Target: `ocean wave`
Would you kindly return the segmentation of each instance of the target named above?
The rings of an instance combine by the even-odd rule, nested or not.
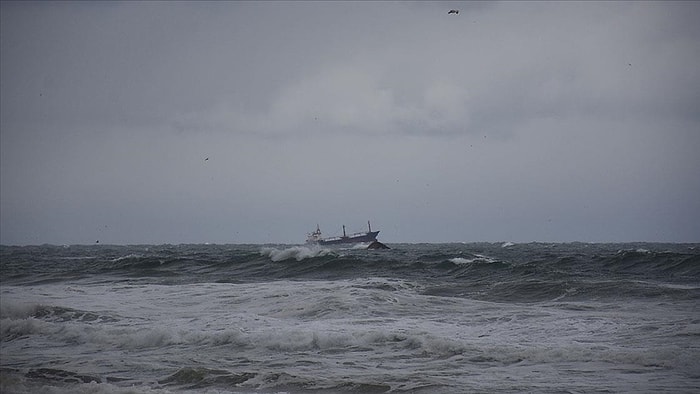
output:
[[[476,254],[471,258],[457,257],[448,259],[448,261],[458,265],[462,265],[476,263],[484,263],[488,264],[501,262],[498,259],[492,258],[484,255]]]
[[[405,291],[415,293],[417,289],[422,289],[422,287],[417,281],[409,281],[404,279],[394,278],[372,277],[368,278],[355,280],[351,282],[351,286],[355,288],[374,290],[380,290],[392,292],[401,291]]]
[[[239,373],[232,373],[225,370],[196,367],[186,367],[180,369],[175,373],[157,382],[168,386],[172,385],[183,386],[189,390],[194,390],[206,388],[213,386],[220,386],[234,387],[251,379],[257,375],[249,372]]]
[[[48,321],[60,321],[64,322],[69,321],[92,322],[117,322],[119,319],[108,315],[69,308],[32,303],[16,303],[4,302],[0,304],[0,317],[4,319],[20,319],[33,318]],[[73,291],[68,288],[67,291]]]
[[[517,248],[502,248],[500,244],[401,245],[382,254],[348,248],[341,250],[308,245],[286,246],[192,246],[176,248],[155,248],[145,252],[143,247],[116,248],[98,259],[69,265],[51,264],[52,258],[39,261],[28,269],[1,267],[4,278],[16,276],[18,286],[43,286],[63,280],[62,291],[81,294],[86,298],[84,283],[107,283],[115,277],[119,283],[135,283],[171,285],[185,283],[262,283],[272,280],[363,280],[368,277],[397,278],[420,284],[423,294],[505,302],[548,302],[556,299],[569,300],[615,300],[625,297],[638,297],[642,298],[667,297],[673,300],[697,299],[700,274],[700,255],[685,246],[644,244],[600,245],[577,244],[557,245],[519,244]],[[120,318],[95,311],[86,311],[78,305],[73,309],[43,308],[2,303],[1,317],[32,316],[45,320],[102,321]],[[316,310],[308,310],[304,317],[325,315],[333,312],[320,307]],[[396,288],[395,284],[380,284],[379,289]],[[90,254],[81,249],[80,255]]]
[[[261,270],[269,279],[271,269],[295,271],[289,278],[232,283],[197,282],[169,284],[110,282],[2,287],[0,334],[7,365],[24,365],[21,371],[0,377],[0,391],[18,393],[139,393],[157,389],[167,392],[426,392],[499,391],[518,392],[586,391],[602,381],[614,391],[641,391],[648,386],[625,386],[627,376],[662,382],[648,391],[672,387],[663,378],[669,375],[678,377],[672,388],[688,392],[697,379],[697,355],[688,344],[700,338],[700,324],[693,314],[698,281],[679,282],[609,275],[596,264],[594,273],[574,254],[541,254],[513,262],[496,244],[490,249],[480,245],[466,249],[454,248],[414,257],[400,250],[381,255],[357,251],[344,251],[345,256],[318,257],[273,264],[271,252],[261,255],[258,245],[238,255],[228,254],[212,267],[233,276],[245,269]],[[564,383],[554,374],[531,374],[542,369],[558,371],[565,369],[585,378],[580,385]],[[318,272],[329,272],[340,267],[351,275],[330,279],[313,276]],[[544,384],[521,385],[533,376]],[[512,376],[518,387],[501,385]],[[474,260],[461,265],[449,259]],[[311,280],[300,280],[300,272],[310,275]],[[602,258],[615,257],[614,249]],[[484,386],[468,386],[477,380]],[[277,253],[292,248],[277,247]]]
[[[132,253],[127,255],[114,258],[109,261],[112,262],[120,262],[126,260],[136,260],[145,257],[141,254]]]
[[[15,319],[2,318],[0,321],[0,339],[4,342],[8,342],[16,339],[39,334],[43,334],[47,332],[47,323],[41,321],[36,319],[23,319],[19,320]]]
[[[101,376],[97,374],[86,374],[58,368],[35,368],[25,372],[11,369],[0,369],[0,391],[4,393],[25,394],[43,393],[48,394],[172,394],[171,390],[153,386],[152,382],[145,382],[133,381],[114,376]],[[128,384],[128,388],[114,383]]]
[[[468,259],[460,257],[455,257],[457,258],[452,258],[448,260],[453,263],[458,265],[469,264],[475,262],[475,259]]]
[[[18,319],[30,317],[36,313],[36,311],[42,307],[41,305],[36,303],[16,302],[11,302],[3,300],[0,303],[0,318],[7,319]]]
[[[3,318],[0,330],[0,337],[3,341],[24,340],[34,337],[50,338],[54,343],[75,346],[93,344],[104,346],[109,346],[119,349],[140,350],[161,347],[185,342],[177,334],[167,329],[154,329],[116,328],[101,324],[87,324],[83,322],[67,321],[49,321],[31,317],[24,319],[13,319]]]
[[[334,254],[333,250],[317,247],[295,246],[283,249],[279,249],[271,247],[265,247],[260,250],[260,255],[268,257],[274,262],[277,262],[292,259],[299,261],[312,258],[325,256]]]

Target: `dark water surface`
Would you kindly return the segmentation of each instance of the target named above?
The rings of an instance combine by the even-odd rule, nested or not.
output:
[[[284,245],[224,245],[52,246],[0,247],[0,392],[5,393],[152,393],[395,392],[694,392],[700,388],[700,244],[510,244],[476,243],[472,244],[394,244],[390,250],[333,249]]]

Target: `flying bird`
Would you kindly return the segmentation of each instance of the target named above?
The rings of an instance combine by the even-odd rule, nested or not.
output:
[[[452,9],[448,11],[448,15],[451,14],[459,14],[459,10],[453,9]]]

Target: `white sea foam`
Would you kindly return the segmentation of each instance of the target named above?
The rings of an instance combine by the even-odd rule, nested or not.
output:
[[[473,263],[476,260],[472,259],[469,259],[458,257],[454,258],[449,259],[450,262],[460,265]]]
[[[475,253],[474,258],[469,258],[457,257],[449,259],[449,261],[455,264],[461,265],[475,263],[493,263],[498,262],[498,260],[484,255],[476,254]]]
[[[269,257],[272,261],[277,262],[292,259],[299,261],[310,258],[325,256],[333,253],[332,250],[318,247],[295,246],[283,249],[279,249],[270,247],[261,248],[260,255]]]
[[[18,301],[16,302],[9,302],[4,299],[0,298],[0,318],[25,318],[35,314],[40,305],[35,303]]]
[[[130,259],[138,259],[143,257],[143,255],[139,254],[132,254],[134,253],[130,254],[112,259],[111,262],[118,262]]]
[[[627,304],[623,306],[584,302],[585,308],[562,308],[560,304],[524,304],[494,303],[463,298],[426,295],[422,285],[402,278],[367,277],[343,280],[273,281],[254,283],[126,284],[93,284],[81,286],[82,293],[73,290],[79,285],[51,284],[3,287],[1,316],[3,363],[40,368],[60,359],[64,370],[88,373],[103,377],[128,374],[131,390],[125,391],[108,383],[70,385],[66,392],[139,392],[167,388],[153,383],[189,365],[234,372],[254,372],[258,375],[234,389],[241,391],[277,391],[313,383],[315,389],[327,383],[329,392],[350,382],[384,382],[397,392],[427,384],[478,391],[516,391],[523,386],[508,386],[508,377],[534,391],[557,391],[563,386],[591,392],[596,388],[560,380],[560,375],[546,372],[559,367],[597,375],[612,391],[638,391],[653,378],[663,377],[670,370],[692,373],[698,360],[692,349],[679,348],[679,344],[697,337],[698,325],[685,309],[651,303]],[[331,253],[304,247],[270,248],[260,254],[275,261]],[[454,258],[455,263],[497,261],[481,254]],[[116,317],[102,320],[79,319],[79,313]],[[639,377],[639,386],[634,380],[617,383],[619,377]],[[41,310],[58,311],[54,314],[36,313]],[[15,386],[7,392],[23,392]],[[39,392],[63,392],[52,388]],[[429,376],[424,381],[414,376]],[[683,335],[681,342],[673,337]]]

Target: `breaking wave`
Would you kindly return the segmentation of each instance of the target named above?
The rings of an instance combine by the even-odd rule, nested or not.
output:
[[[531,244],[476,243],[431,245],[394,244],[390,250],[334,249],[305,245],[198,245],[51,247],[0,247],[0,393],[185,393],[316,392],[349,393],[407,392],[422,394],[437,392],[590,392],[602,386],[612,392],[690,392],[698,386],[697,353],[700,325],[696,312],[700,296],[700,253],[696,245],[652,244]]]
[[[268,257],[273,261],[276,262],[292,259],[299,261],[316,257],[321,257],[333,254],[333,250],[317,247],[295,246],[287,248],[281,249],[270,247],[266,247],[260,250],[260,255]]]

